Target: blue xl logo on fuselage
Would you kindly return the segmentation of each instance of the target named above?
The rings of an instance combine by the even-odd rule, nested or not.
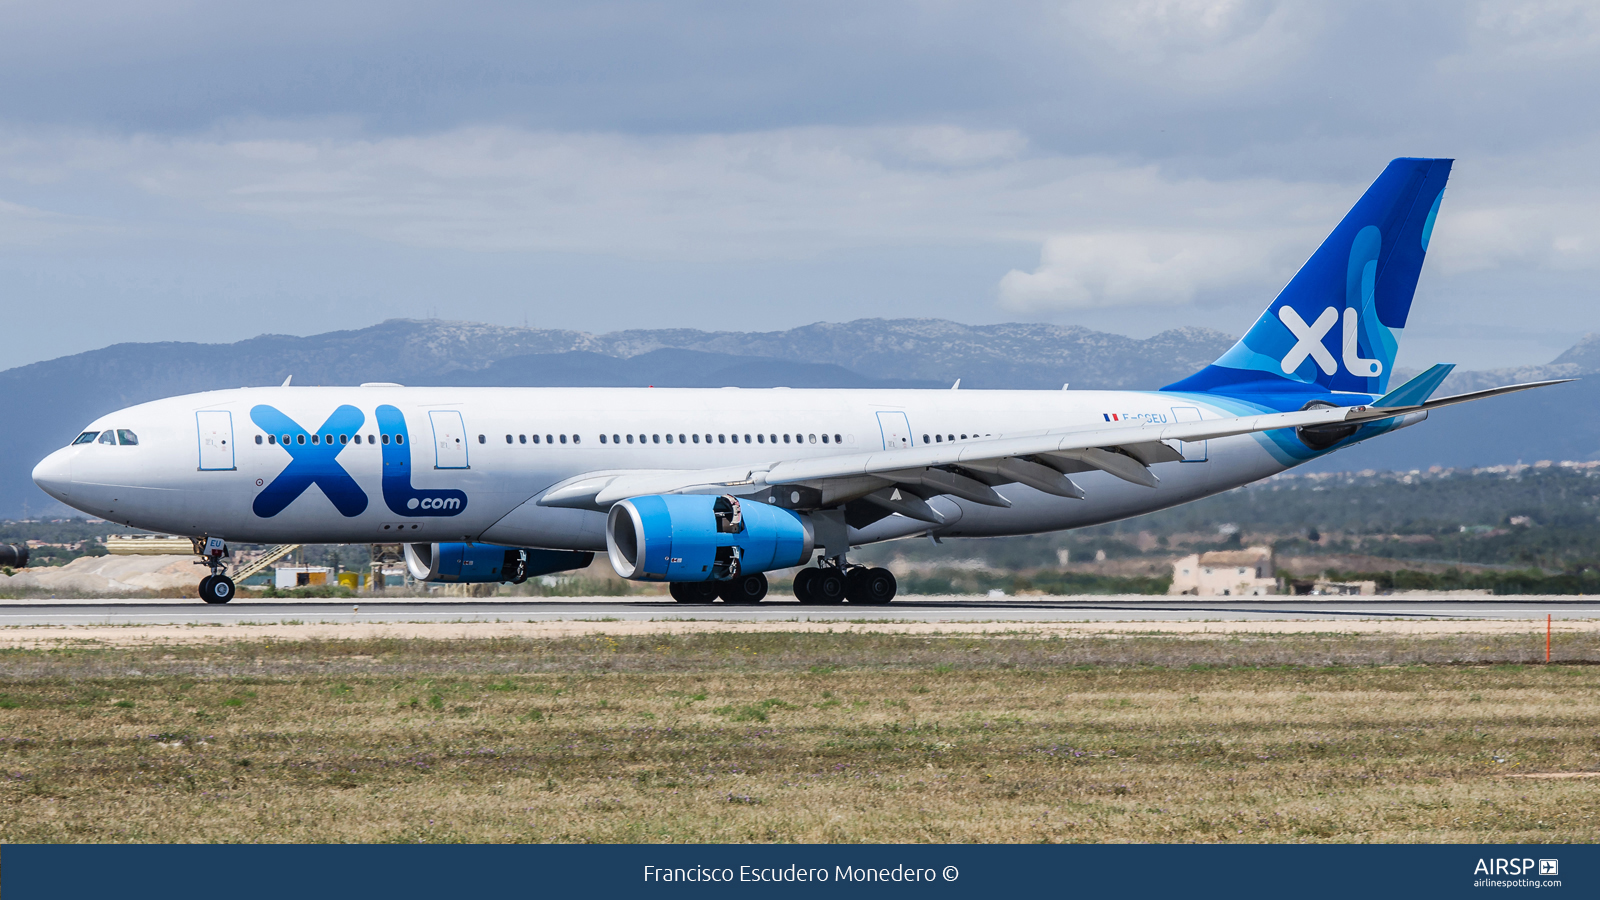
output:
[[[382,488],[385,504],[395,514],[408,517],[449,517],[458,515],[465,510],[468,500],[464,491],[451,489],[437,490],[423,490],[412,487],[409,474],[410,451],[405,446],[409,439],[404,417],[399,409],[391,405],[380,405],[375,413],[379,428],[386,434],[393,434],[396,438],[382,448],[383,463]]]
[[[341,438],[359,432],[366,418],[355,406],[341,404],[314,435],[272,406],[258,405],[251,410],[251,418],[258,426],[277,437],[277,441],[291,457],[291,463],[256,496],[252,508],[257,517],[270,518],[280,514],[314,483],[344,517],[356,517],[365,511],[369,504],[368,496],[335,458],[348,446]],[[459,515],[467,506],[467,495],[459,490],[424,490],[412,488],[409,475],[409,436],[403,415],[395,406],[383,405],[376,410],[377,425],[385,436],[382,448],[382,490],[386,506],[397,515],[408,517],[449,517]]]
[[[270,406],[258,405],[251,410],[251,418],[262,429],[277,436],[279,445],[291,455],[291,463],[253,500],[253,513],[262,518],[274,517],[285,509],[312,485],[317,485],[342,516],[355,517],[365,511],[369,502],[366,494],[335,458],[348,445],[336,442],[335,436],[358,432],[365,420],[364,413],[351,405],[341,405],[328,417],[317,434],[310,434],[282,412]]]

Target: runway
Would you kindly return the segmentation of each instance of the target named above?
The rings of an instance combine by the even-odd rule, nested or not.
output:
[[[835,622],[1188,622],[1309,621],[1426,619],[1441,620],[1525,620],[1552,617],[1557,620],[1600,620],[1600,600],[1548,597],[1527,598],[1329,599],[1286,598],[1224,601],[1210,598],[1130,600],[1112,597],[1080,597],[1037,600],[1007,600],[912,597],[881,607],[803,606],[793,601],[772,601],[753,606],[688,606],[665,600],[619,600],[608,598],[512,601],[503,600],[311,602],[240,600],[225,606],[207,606],[198,602],[16,601],[0,604],[0,627],[90,625],[186,625],[614,621]]]

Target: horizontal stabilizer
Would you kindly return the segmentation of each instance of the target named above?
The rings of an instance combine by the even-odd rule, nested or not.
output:
[[[1451,364],[1437,364],[1381,397],[1372,405],[1385,408],[1420,404],[1428,400],[1453,370],[1455,366]]]

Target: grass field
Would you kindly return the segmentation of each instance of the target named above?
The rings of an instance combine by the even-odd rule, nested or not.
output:
[[[31,841],[890,841],[1238,841],[1593,842],[1600,839],[1600,782],[1518,775],[1600,772],[1600,643],[1593,634],[1558,636],[1555,665],[1533,664],[1529,636],[1253,636],[1213,639],[1151,636],[1076,638],[763,633],[513,640],[261,642],[208,646],[0,651],[0,841]]]

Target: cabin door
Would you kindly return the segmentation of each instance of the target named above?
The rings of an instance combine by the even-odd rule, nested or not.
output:
[[[469,468],[467,435],[461,414],[453,410],[435,410],[428,412],[434,436],[436,455],[435,469],[462,469]]]

